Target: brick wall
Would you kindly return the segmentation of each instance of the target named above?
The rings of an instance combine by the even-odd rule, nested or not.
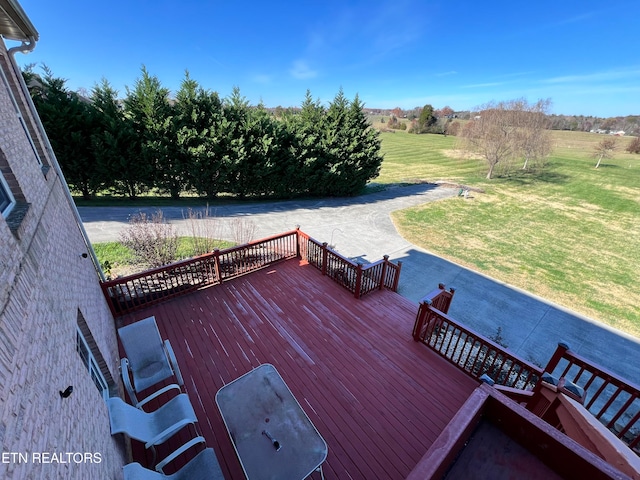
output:
[[[45,176],[35,157],[13,107],[4,84],[0,82],[0,156],[15,178],[13,188],[19,188],[29,208],[18,229],[13,232],[0,216],[0,450],[0,479],[102,479],[121,478],[125,455],[121,439],[111,437],[106,406],[76,350],[76,329],[79,310],[87,323],[113,378],[118,378],[117,342],[113,319],[101,293],[97,276],[90,259],[81,257],[86,248],[59,179],[51,169]],[[67,453],[99,453],[101,463],[90,463],[96,456],[78,463],[79,456],[67,458]],[[73,384],[74,391],[69,398],[62,400],[58,392]],[[0,55],[8,58],[0,41]],[[37,458],[40,453],[50,456]]]

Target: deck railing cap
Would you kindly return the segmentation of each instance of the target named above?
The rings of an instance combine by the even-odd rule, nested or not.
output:
[[[489,386],[493,386],[495,383],[495,382],[489,375],[485,374],[483,374],[479,379],[480,381],[489,385]]]

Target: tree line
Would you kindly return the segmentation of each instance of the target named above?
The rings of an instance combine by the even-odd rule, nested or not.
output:
[[[612,117],[601,117],[585,115],[573,115],[551,114],[547,113],[548,128],[552,130],[565,130],[604,133],[610,133],[624,131],[625,135],[640,136],[640,115],[632,115]],[[366,113],[380,115],[386,115],[397,119],[406,118],[412,127],[416,126],[421,115],[425,108],[431,109],[435,117],[440,124],[435,126],[434,131],[427,133],[439,133],[456,134],[446,131],[446,127],[455,124],[455,119],[464,120],[471,120],[478,112],[468,110],[462,111],[455,111],[448,106],[434,110],[430,104],[423,107],[416,107],[412,109],[402,109],[398,107],[391,109],[365,109]],[[418,128],[414,133],[420,133]],[[388,128],[394,128],[391,124]]]
[[[223,193],[241,197],[268,196],[282,198],[301,196],[345,196],[358,194],[371,179],[378,176],[382,160],[378,131],[370,127],[358,95],[350,102],[340,90],[326,108],[307,91],[300,108],[287,110],[276,116],[262,105],[251,106],[236,87],[226,99],[204,88],[187,73],[173,99],[169,90],[143,67],[140,76],[122,100],[106,79],[96,85],[87,97],[69,90],[64,79],[57,78],[45,66],[43,75],[35,74],[32,67],[27,67],[23,73],[31,95],[67,181],[72,189],[89,198],[106,191],[133,199],[146,192],[153,191],[176,198],[188,192],[211,199]]]

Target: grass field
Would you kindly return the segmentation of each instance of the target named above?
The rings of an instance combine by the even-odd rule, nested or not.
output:
[[[473,193],[469,199],[454,198],[396,212],[393,219],[398,229],[408,240],[441,256],[543,297],[629,333],[640,336],[640,188],[640,156],[624,153],[624,147],[631,139],[622,139],[613,159],[604,160],[600,168],[594,169],[595,161],[590,155],[594,145],[602,139],[600,135],[577,132],[553,132],[555,148],[546,168],[535,175],[518,173],[488,181],[484,177],[486,170],[479,160],[460,158],[455,138],[429,135],[411,135],[399,132],[382,134],[385,157],[378,183],[391,183],[441,180],[464,184],[482,189],[484,193]]]

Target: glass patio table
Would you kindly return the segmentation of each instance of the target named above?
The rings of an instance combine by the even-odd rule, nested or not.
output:
[[[282,378],[273,365],[263,364],[224,386],[215,394],[217,404],[247,479],[251,480],[274,479],[304,479],[318,469],[322,474],[321,466],[327,456],[328,449],[326,443],[291,392]]]

